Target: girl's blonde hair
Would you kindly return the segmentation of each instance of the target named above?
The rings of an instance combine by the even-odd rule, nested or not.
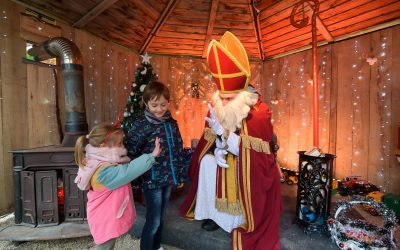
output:
[[[80,167],[85,167],[84,158],[84,154],[83,149],[87,141],[91,145],[95,147],[105,146],[112,147],[114,146],[122,140],[124,133],[122,129],[113,125],[105,123],[102,123],[97,125],[92,129],[88,135],[80,136],[77,140],[75,144],[75,160],[76,164]]]

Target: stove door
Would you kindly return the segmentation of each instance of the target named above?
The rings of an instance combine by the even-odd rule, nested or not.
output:
[[[22,211],[22,222],[23,224],[28,225],[35,227],[36,225],[36,212],[35,189],[35,172],[33,171],[21,171],[21,189]]]
[[[80,191],[74,181],[77,175],[78,170],[78,166],[74,166],[70,168],[64,168],[63,171],[64,198],[64,213],[65,221],[71,221],[84,220],[85,216],[85,204],[86,204],[85,200],[86,192]]]
[[[50,171],[35,171],[36,196],[37,216],[37,227],[46,226],[59,225],[58,205],[57,188],[57,170],[52,170]]]

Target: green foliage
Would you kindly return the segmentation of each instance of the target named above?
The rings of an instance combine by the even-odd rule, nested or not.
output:
[[[144,105],[142,103],[142,94],[144,89],[146,85],[152,81],[157,80],[157,75],[153,72],[153,68],[150,63],[142,62],[140,67],[138,67],[134,73],[135,78],[135,82],[132,83],[131,87],[131,91],[128,97],[128,101],[124,113],[124,117],[122,123],[122,127],[125,132],[129,130],[132,125],[132,122],[143,113],[144,109]]]

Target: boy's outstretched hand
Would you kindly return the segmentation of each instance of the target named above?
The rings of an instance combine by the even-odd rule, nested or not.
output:
[[[152,153],[153,156],[156,157],[161,153],[160,140],[159,136],[158,138],[157,136],[155,142],[155,147]]]

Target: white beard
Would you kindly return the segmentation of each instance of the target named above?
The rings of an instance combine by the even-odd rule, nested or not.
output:
[[[246,118],[252,106],[256,104],[258,100],[258,94],[254,93],[251,93],[247,91],[241,91],[236,97],[236,98],[231,101],[224,106],[219,96],[219,90],[212,96],[212,103],[216,113],[216,115],[223,128],[232,132],[235,132],[236,130],[241,128],[242,124],[242,120]]]

